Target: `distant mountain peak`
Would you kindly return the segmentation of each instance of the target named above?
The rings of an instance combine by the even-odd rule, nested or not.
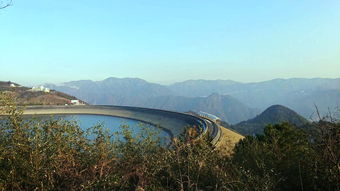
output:
[[[263,112],[262,114],[264,115],[268,113],[286,112],[291,112],[296,113],[296,112],[289,108],[282,105],[276,104],[277,105],[273,105],[269,107],[264,111]]]
[[[288,122],[299,126],[304,124],[308,121],[300,115],[293,110],[287,107],[280,105],[272,105],[255,118],[248,120],[248,122],[256,122],[269,123],[273,123]]]
[[[307,123],[308,123],[308,121],[290,108],[280,105],[272,105],[264,111],[259,115],[252,119],[245,121],[239,123],[232,127],[235,129],[235,130],[243,134],[258,134],[262,133],[266,125],[271,124],[275,124],[285,122],[298,126],[301,126]]]

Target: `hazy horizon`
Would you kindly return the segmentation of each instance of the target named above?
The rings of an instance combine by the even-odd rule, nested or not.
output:
[[[101,79],[97,80],[91,79],[82,79],[66,81],[56,82],[47,82],[42,81],[41,83],[31,83],[23,81],[8,80],[2,79],[0,77],[0,81],[9,81],[20,84],[21,85],[28,86],[28,87],[41,85],[46,84],[51,84],[60,85],[67,82],[78,81],[83,81],[83,80],[87,81],[87,80],[96,82],[105,80],[109,78],[128,79],[141,79],[146,81],[150,83],[154,83],[167,86],[182,82],[189,81],[193,80],[193,81],[197,80],[216,81],[220,81],[218,80],[225,81],[232,81],[242,83],[258,83],[275,80],[283,80],[302,79],[310,79],[308,80],[317,79],[340,79],[340,77],[336,78],[325,78],[321,77],[305,78],[296,77],[290,78],[275,78],[266,80],[256,81],[239,81],[231,79],[189,79],[177,81],[169,83],[165,83],[154,81],[150,81],[142,78],[136,77],[117,77],[111,76]]]
[[[280,78],[340,78],[340,72],[340,1],[312,1],[308,0],[298,1],[289,0],[281,2],[273,1],[255,1],[229,2],[220,0],[216,1],[157,1],[153,0],[120,2],[104,0],[99,3],[88,1],[79,2],[62,0],[61,1],[39,0],[21,1],[13,0],[12,6],[0,10],[0,80],[9,80],[25,84],[58,83],[83,79],[102,80],[108,77],[137,77],[154,83],[169,84],[190,79],[229,79],[242,82],[257,82]]]

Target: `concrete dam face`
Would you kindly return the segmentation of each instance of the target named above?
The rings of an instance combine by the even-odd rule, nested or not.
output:
[[[26,107],[24,111],[24,115],[64,115],[79,114],[102,115],[111,116],[130,119],[136,120],[156,126],[167,132],[172,136],[175,137],[179,135],[184,132],[187,127],[194,127],[200,130],[201,134],[207,133],[208,129],[207,122],[203,119],[199,117],[183,113],[161,110],[135,107],[119,106],[95,106],[85,105],[83,106],[30,106]]]

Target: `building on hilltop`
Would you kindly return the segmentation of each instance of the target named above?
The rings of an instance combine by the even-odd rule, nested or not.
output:
[[[50,91],[50,89],[43,86],[40,86],[36,87],[31,87],[33,88],[28,91],[36,92],[43,91],[41,92],[49,93]]]
[[[85,105],[82,101],[78,100],[70,100],[70,104],[73,105]]]
[[[70,100],[71,104],[76,105],[80,105],[80,104],[79,100],[71,100],[71,102]]]

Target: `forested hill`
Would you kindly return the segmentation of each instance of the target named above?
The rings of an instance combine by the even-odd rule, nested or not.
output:
[[[245,121],[239,123],[231,127],[233,129],[245,135],[261,134],[263,131],[266,125],[271,124],[275,124],[283,122],[287,122],[294,125],[298,127],[307,124],[308,122],[306,119],[294,111],[288,108],[281,105],[273,105],[267,109],[259,115],[252,119]]]

